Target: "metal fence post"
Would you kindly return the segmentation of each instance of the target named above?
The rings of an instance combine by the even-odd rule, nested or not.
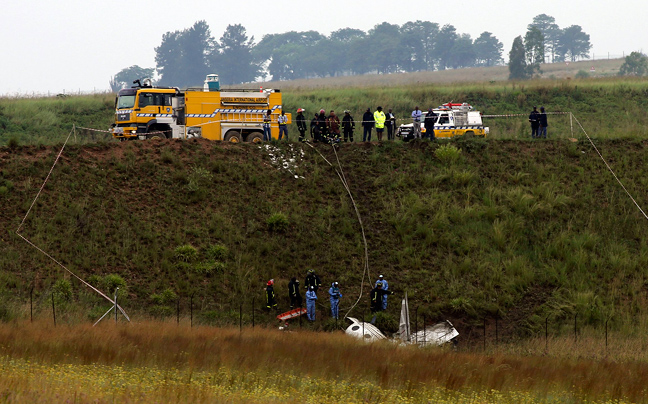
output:
[[[495,321],[495,340],[496,344],[494,345],[498,346],[498,340],[499,342],[498,335],[498,314],[496,314]]]
[[[546,317],[545,322],[545,352],[548,352],[548,317]]]
[[[52,292],[51,299],[52,303],[52,307],[53,315],[54,326],[56,326],[56,316],[55,307],[54,296],[54,292]]]
[[[415,309],[415,342],[418,343],[418,336],[417,331],[418,333],[418,318],[417,314],[418,310],[418,305]]]
[[[33,322],[33,285],[32,288],[30,290],[30,322]]]
[[[426,316],[424,313],[423,318],[423,323],[422,325],[424,333],[424,342],[423,340],[424,345],[427,345],[426,327]]]
[[[486,349],[486,320],[484,317],[483,322],[483,346],[484,352]]]
[[[118,321],[118,317],[117,300],[117,295],[119,288],[117,287],[114,293],[114,297],[115,313],[115,323],[119,322]]]
[[[240,303],[239,312],[240,328],[241,333],[242,331],[242,303]]]
[[[362,317],[363,315],[362,322],[362,339],[364,342],[365,338],[365,327],[366,313],[363,309]]]

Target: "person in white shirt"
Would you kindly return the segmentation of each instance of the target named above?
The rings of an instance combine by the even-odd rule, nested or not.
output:
[[[413,124],[414,138],[421,138],[421,119],[422,113],[417,105],[411,115],[411,116],[413,120]]]

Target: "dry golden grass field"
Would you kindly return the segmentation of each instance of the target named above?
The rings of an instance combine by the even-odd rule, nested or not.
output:
[[[296,403],[619,403],[645,402],[648,379],[645,341],[630,345],[617,345],[627,352],[602,351],[601,340],[585,337],[578,345],[567,339],[550,341],[551,350],[544,353],[545,341],[533,340],[526,344],[483,351],[457,351],[449,347],[423,349],[389,342],[366,344],[339,333],[283,332],[265,328],[223,329],[152,322],[114,324],[108,321],[93,329],[90,325],[54,326],[45,321],[7,323],[0,325],[0,401],[11,403],[109,403],[194,402],[255,403],[269,402]],[[641,360],[628,360],[629,352],[640,354]]]

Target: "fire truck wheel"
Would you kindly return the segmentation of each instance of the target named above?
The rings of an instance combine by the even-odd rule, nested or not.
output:
[[[467,131],[465,132],[463,137],[466,138],[473,138],[475,135],[473,131]]]
[[[166,137],[164,133],[155,131],[157,132],[147,134],[147,139],[166,139]]]
[[[263,137],[262,133],[258,132],[253,132],[248,135],[246,140],[249,142],[254,143],[261,143],[263,139]]]
[[[225,136],[224,140],[228,142],[237,143],[243,142],[242,141],[241,136],[238,132],[230,131]]]

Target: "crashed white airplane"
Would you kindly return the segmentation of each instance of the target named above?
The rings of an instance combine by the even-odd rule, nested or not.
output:
[[[406,344],[415,344],[424,346],[429,344],[439,346],[451,341],[459,335],[458,331],[454,327],[451,323],[447,320],[425,328],[413,334],[411,334],[407,294],[402,301],[399,331],[399,339]],[[346,334],[366,341],[374,341],[387,338],[377,327],[372,324],[349,317],[348,318],[352,323],[345,331]]]

